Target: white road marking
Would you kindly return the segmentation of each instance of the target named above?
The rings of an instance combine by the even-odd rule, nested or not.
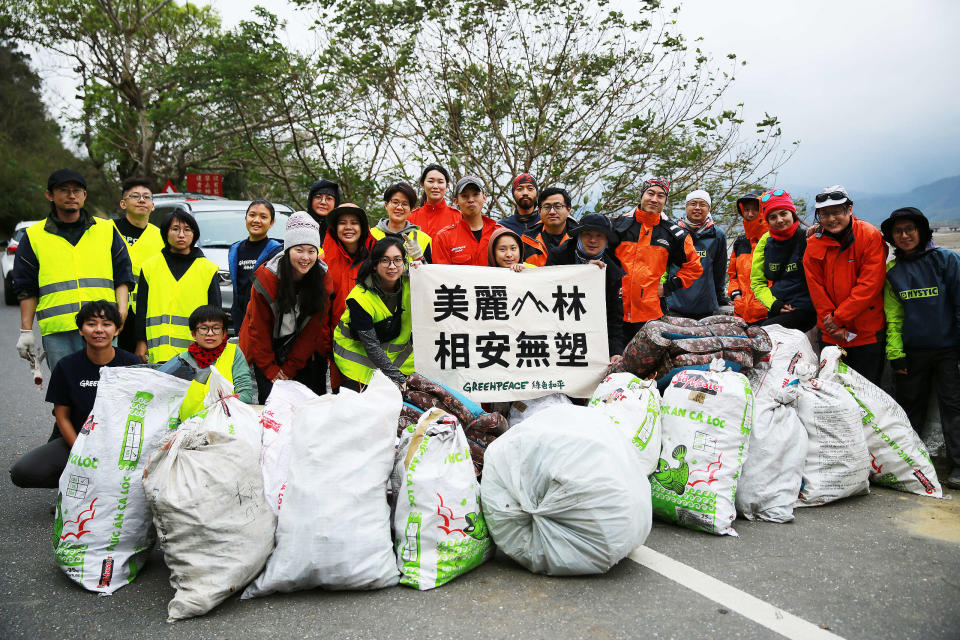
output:
[[[628,556],[632,560],[697,593],[704,596],[745,617],[791,640],[842,640],[842,638],[807,621],[665,555],[641,545]]]

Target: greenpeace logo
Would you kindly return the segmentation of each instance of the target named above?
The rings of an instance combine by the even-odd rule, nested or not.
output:
[[[904,300],[920,298],[936,297],[939,296],[939,287],[931,287],[929,288],[924,288],[901,291],[899,295]]]
[[[98,380],[82,380],[79,384],[80,387],[97,387],[98,385]]]

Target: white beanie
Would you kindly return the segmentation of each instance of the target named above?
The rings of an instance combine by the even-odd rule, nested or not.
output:
[[[319,233],[319,226],[306,212],[296,212],[289,217],[286,226],[284,234],[284,243],[283,247],[284,251],[296,245],[310,245],[316,247],[319,253],[321,246],[321,241]]]
[[[696,190],[691,192],[687,195],[685,200],[685,204],[689,202],[694,199],[701,199],[705,201],[709,205],[707,206],[712,206],[711,198],[709,194],[704,190]]]

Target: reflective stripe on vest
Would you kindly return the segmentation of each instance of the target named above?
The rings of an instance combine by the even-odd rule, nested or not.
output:
[[[360,341],[354,338],[349,326],[350,312],[348,306],[335,329],[333,351],[335,361],[342,375],[366,385],[370,380],[376,367],[367,355],[365,349]],[[410,290],[409,281],[405,278],[401,281],[403,288],[401,299],[401,327],[399,335],[389,342],[381,345],[385,353],[406,376],[414,372],[413,346],[411,333]],[[346,298],[355,300],[371,315],[374,325],[393,316],[378,294],[357,284]]]
[[[159,228],[155,225],[148,223],[138,239],[131,245],[124,240],[127,245],[134,276],[135,288],[129,295],[129,305],[134,314],[136,310],[136,286],[139,281],[139,276],[142,265],[146,260],[160,253],[165,246]]]
[[[75,247],[62,237],[45,230],[46,220],[42,220],[28,227],[27,234],[39,264],[38,279],[39,298],[35,313],[42,335],[76,330],[75,315],[85,302],[96,300],[116,301],[112,257],[114,227],[111,223],[94,218],[94,224],[86,229]]]
[[[141,269],[142,277],[146,279],[149,290],[146,313],[146,335],[150,363],[166,362],[187,348],[193,341],[188,324],[189,315],[198,307],[207,304],[210,284],[218,269],[216,264],[204,257],[197,257],[181,278],[175,281],[164,256],[160,254],[146,260]]]
[[[209,390],[209,373],[204,383],[195,379],[191,382],[179,411],[179,418],[181,422],[205,408],[204,402]],[[220,356],[213,365],[227,381],[233,384],[233,373],[232,369],[238,345],[228,342]],[[200,369],[201,373],[207,369]]]

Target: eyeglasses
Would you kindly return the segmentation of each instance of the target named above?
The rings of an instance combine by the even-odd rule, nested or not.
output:
[[[334,202],[335,200],[334,196],[327,194],[319,194],[315,195],[313,199],[322,202]]]
[[[140,201],[153,201],[152,195],[148,194],[143,194],[137,193],[135,194],[129,194],[126,196],[128,199]]]
[[[560,212],[567,208],[564,203],[556,204],[551,204],[547,204],[541,205],[540,209],[545,212],[549,212],[553,211]]]
[[[203,335],[220,335],[223,331],[223,326],[198,326],[196,330],[198,334]]]
[[[85,192],[85,189],[77,187],[78,188],[60,187],[55,187],[54,191],[60,194],[67,195],[79,195]]]
[[[410,204],[405,201],[391,200],[387,203],[393,208],[410,209]]]
[[[911,235],[917,232],[917,227],[912,225],[892,229],[892,235],[905,235],[903,236]]]
[[[404,257],[389,258],[385,257],[379,260],[379,265],[384,267],[388,267],[392,265],[399,267],[403,266],[404,262]]]
[[[782,189],[777,189],[777,190],[764,193],[761,197],[760,200],[765,203],[775,196],[780,196],[785,195],[786,191]]]
[[[181,235],[179,234],[188,235],[193,235],[193,230],[188,226],[171,226],[169,229],[169,233],[176,235]]]
[[[848,194],[844,192],[840,191],[832,191],[834,192],[816,194],[815,200],[818,204],[824,202],[828,200],[839,200],[848,199]]]

